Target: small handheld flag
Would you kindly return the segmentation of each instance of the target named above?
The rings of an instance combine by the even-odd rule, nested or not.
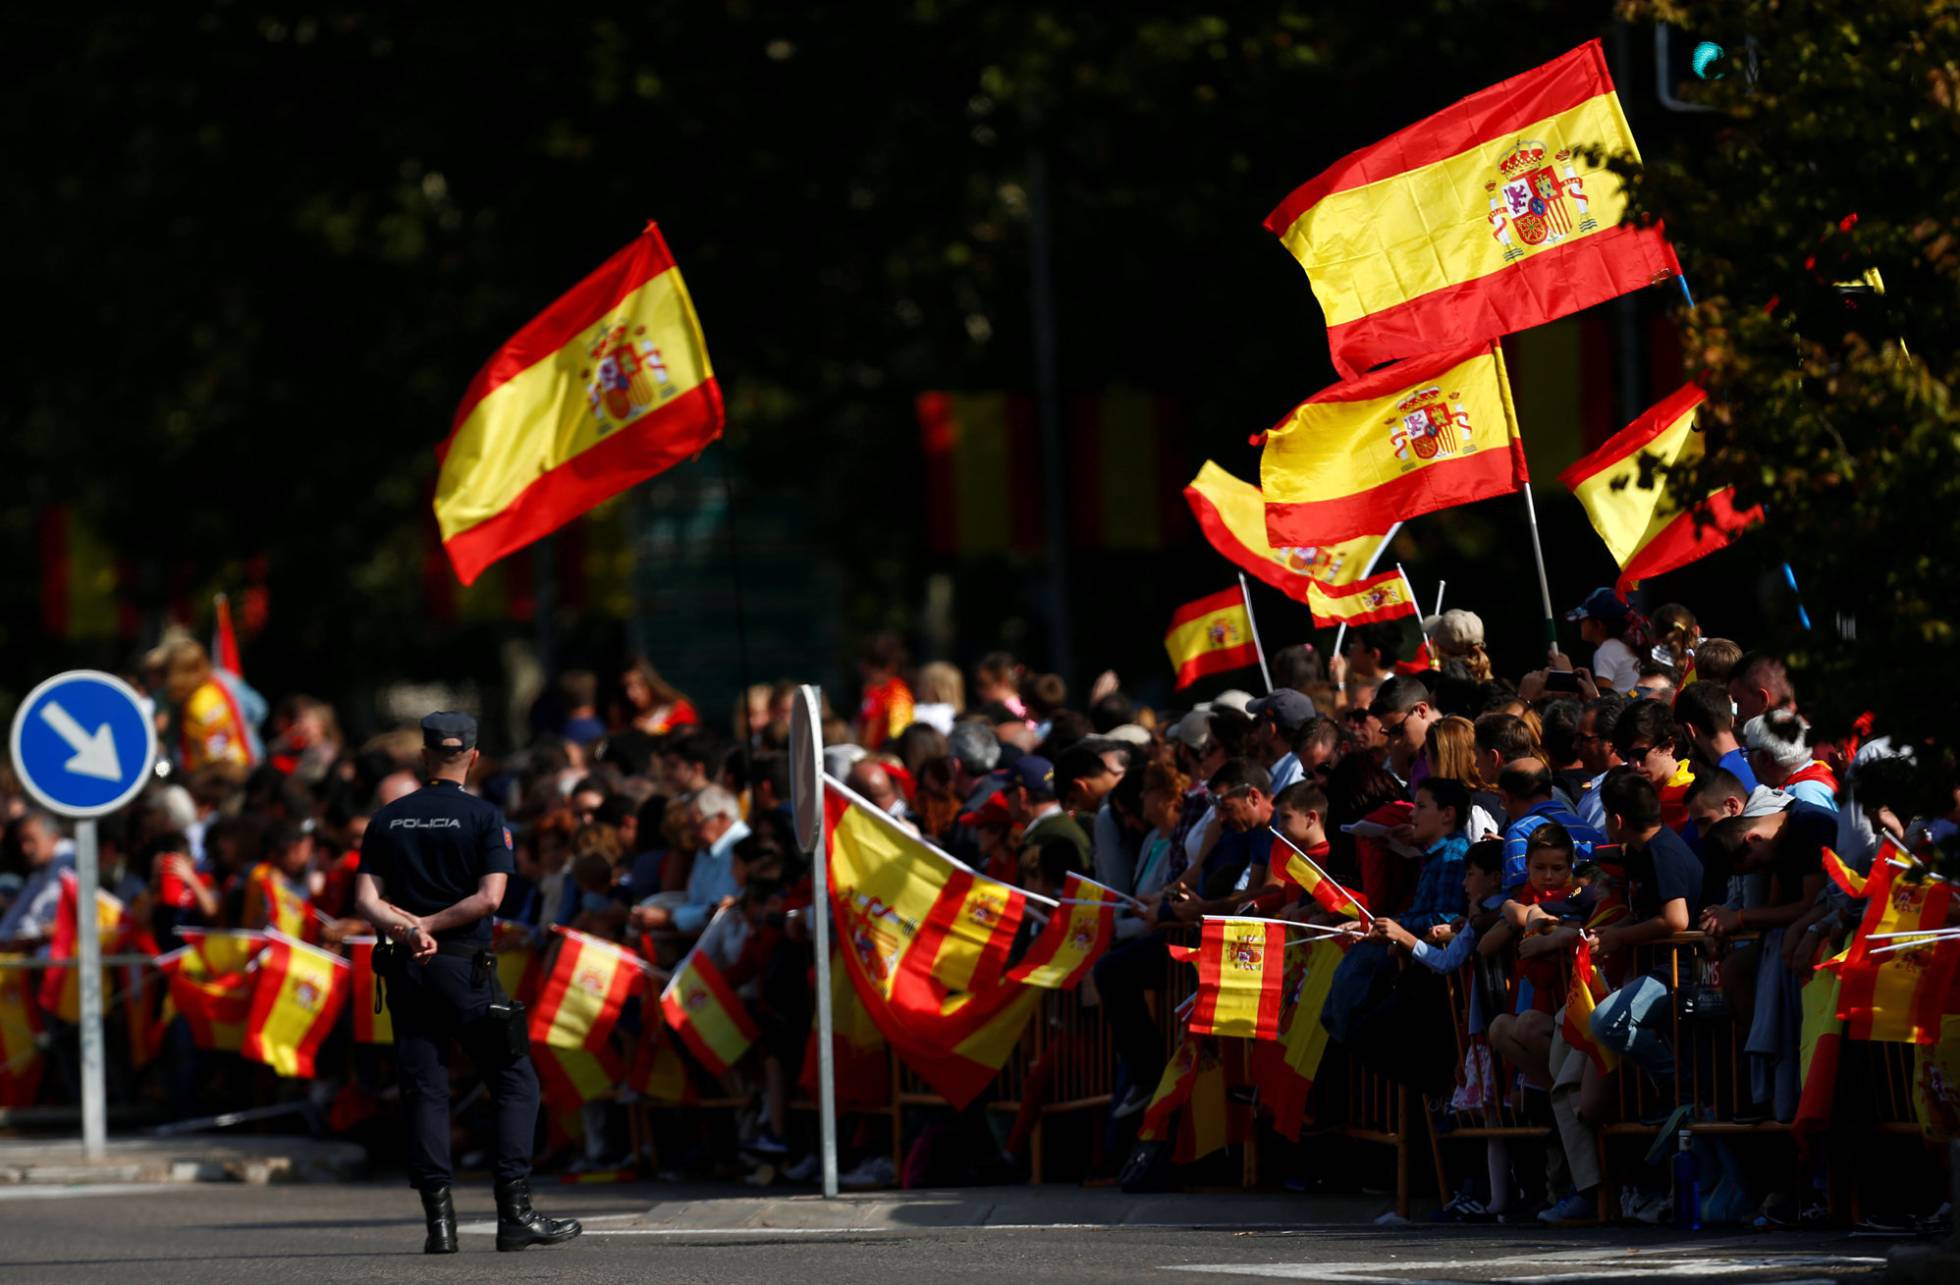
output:
[[[1205,917],[1202,922],[1200,944],[1196,947],[1169,946],[1171,957],[1195,964],[1198,971],[1198,989],[1188,1025],[1193,1033],[1275,1040],[1278,1035],[1284,968],[1285,925],[1277,921],[1228,917]]]
[[[1260,659],[1242,591],[1233,587],[1186,604],[1174,614],[1164,644],[1177,676],[1176,687],[1181,689],[1206,676],[1258,664]]]

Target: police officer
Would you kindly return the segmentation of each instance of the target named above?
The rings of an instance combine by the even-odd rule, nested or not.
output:
[[[578,1221],[545,1218],[531,1208],[528,1177],[540,1096],[536,1074],[510,1005],[498,986],[491,949],[491,920],[515,866],[510,834],[497,807],[464,791],[463,784],[477,759],[477,723],[465,713],[437,712],[422,720],[424,787],[376,811],[364,836],[357,885],[357,908],[391,946],[377,949],[377,972],[385,988],[408,1115],[407,1144],[411,1182],[421,1194],[428,1227],[425,1253],[454,1253],[458,1247],[451,1189],[448,1060],[451,1039],[461,1041],[494,1100],[497,1123],[495,1182],[498,1251],[567,1242],[583,1231]]]

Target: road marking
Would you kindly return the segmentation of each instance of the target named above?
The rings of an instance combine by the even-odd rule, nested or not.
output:
[[[1365,1285],[1451,1285],[1455,1282],[1486,1279],[1494,1270],[1505,1279],[1537,1285],[1615,1278],[1699,1278],[1801,1268],[1841,1268],[1883,1265],[1886,1259],[1864,1256],[1810,1253],[1781,1255],[1757,1253],[1721,1254],[1726,1247],[1760,1246],[1760,1241],[1731,1241],[1689,1246],[1661,1246],[1650,1250],[1619,1248],[1571,1251],[1546,1255],[1518,1255],[1487,1258],[1408,1261],[1385,1259],[1345,1262],[1165,1265],[1166,1270],[1284,1279],[1329,1281]]]
[[[590,1222],[637,1218],[645,1215],[603,1215],[581,1221],[587,1223],[586,1234],[667,1237],[706,1236],[776,1238],[787,1236],[849,1236],[884,1235],[903,1236],[955,1232],[1134,1231],[1268,1231],[1272,1232],[1355,1231],[1355,1224],[1211,1222],[1089,1223],[1000,1223],[887,1226],[874,1225],[810,1227],[753,1225],[697,1228],[591,1227]],[[497,1231],[494,1219],[460,1224],[458,1233],[488,1235]]]
[[[81,1185],[24,1184],[16,1185],[0,1185],[0,1201],[63,1199],[140,1194],[168,1191],[191,1190],[194,1184],[105,1183]]]

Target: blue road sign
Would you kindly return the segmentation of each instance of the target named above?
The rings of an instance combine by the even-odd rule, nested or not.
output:
[[[16,771],[26,790],[46,808],[69,817],[95,817],[116,810],[136,795],[148,781],[157,750],[156,731],[146,704],[133,687],[112,675],[88,669],[61,673],[37,685],[17,709],[9,742]]]

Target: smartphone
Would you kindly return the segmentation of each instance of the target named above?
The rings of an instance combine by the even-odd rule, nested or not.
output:
[[[1545,677],[1544,690],[1548,692],[1578,693],[1581,689],[1576,672],[1571,671],[1557,670],[1547,670]]]

